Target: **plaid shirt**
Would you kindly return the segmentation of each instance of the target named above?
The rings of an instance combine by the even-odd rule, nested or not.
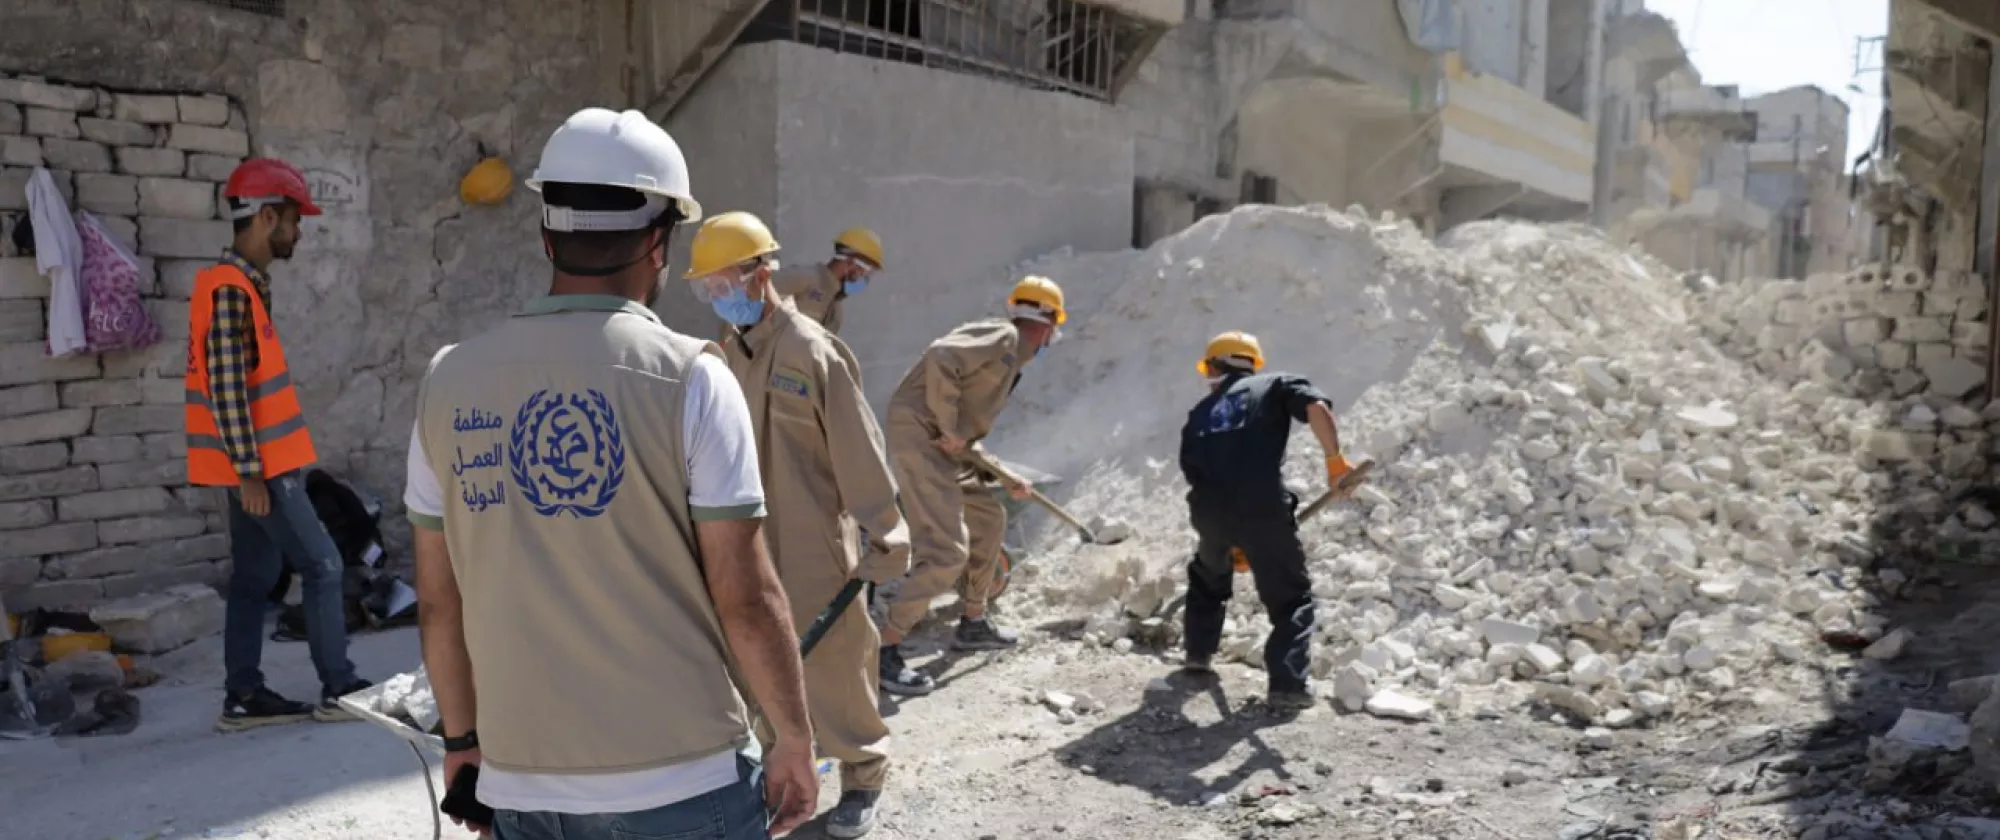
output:
[[[250,407],[247,376],[259,363],[258,347],[255,340],[251,298],[238,287],[221,285],[213,294],[213,320],[206,338],[207,368],[215,417],[223,445],[240,476],[259,477],[263,473]],[[232,249],[225,249],[220,262],[242,270],[268,309],[270,297],[269,278],[265,273]]]

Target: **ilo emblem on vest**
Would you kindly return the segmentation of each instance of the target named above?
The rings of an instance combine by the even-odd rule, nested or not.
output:
[[[556,517],[567,513],[583,519],[604,513],[625,478],[625,449],[615,413],[606,395],[592,388],[580,393],[542,390],[529,397],[520,408],[509,439],[508,456],[511,475],[523,501],[543,516]]]

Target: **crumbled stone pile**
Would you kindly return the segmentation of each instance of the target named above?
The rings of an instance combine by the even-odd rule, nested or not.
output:
[[[1060,281],[1117,288],[1101,308],[1077,317],[1073,336],[1029,371],[995,452],[1072,477],[1066,496],[1074,511],[1131,520],[1141,537],[1121,547],[1082,546],[1050,529],[1013,609],[1086,618],[1090,638],[1172,644],[1178,621],[1165,614],[1193,545],[1174,452],[1183,414],[1203,392],[1192,366],[1209,334],[1247,328],[1263,338],[1271,368],[1308,376],[1334,399],[1349,446],[1383,463],[1357,496],[1302,525],[1320,605],[1314,668],[1320,690],[1348,709],[1410,719],[1532,700],[1601,726],[1630,726],[1767,682],[1766,672],[1789,674],[1832,631],[1876,640],[1889,631],[1860,582],[1873,549],[1863,535],[1890,477],[1870,470],[1892,460],[1921,471],[1949,428],[1984,427],[1985,414],[1953,403],[1901,414],[1815,376],[1794,380],[1734,354],[1703,332],[1714,304],[1651,259],[1614,247],[1589,229],[1490,221],[1460,227],[1434,246],[1408,225],[1316,208],[1251,207],[1208,219],[1144,252],[1046,260],[1032,267]],[[1222,653],[1256,668],[1268,624],[1241,574]],[[1324,489],[1317,448],[1302,428],[1296,433],[1286,476],[1305,502]]]

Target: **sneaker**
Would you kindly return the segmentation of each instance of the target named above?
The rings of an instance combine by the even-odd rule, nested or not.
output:
[[[1267,705],[1276,712],[1298,712],[1315,706],[1316,700],[1309,692],[1301,690],[1293,691],[1272,690],[1266,701]]]
[[[217,732],[241,731],[262,726],[296,722],[313,716],[314,708],[308,704],[290,700],[264,687],[260,687],[250,694],[241,696],[230,694],[225,697],[222,714],[216,725]]]
[[[957,626],[952,645],[955,650],[1000,650],[1013,648],[1018,644],[1019,634],[1013,629],[999,627],[986,618],[978,619],[962,619]]]
[[[925,696],[935,690],[935,682],[928,675],[908,667],[898,646],[888,645],[880,647],[880,664],[879,683],[882,690],[895,694],[909,696]]]
[[[323,688],[319,705],[313,709],[312,715],[315,720],[322,722],[339,722],[357,719],[354,715],[338,705],[337,699],[372,687],[373,683],[367,680],[357,679],[346,687],[337,691]]]
[[[1208,655],[1186,654],[1182,666],[1182,671],[1198,674],[1213,674],[1212,657]]]
[[[858,838],[872,830],[876,807],[880,797],[880,791],[857,791],[844,792],[835,808],[829,812],[824,828],[828,835],[835,838]]]

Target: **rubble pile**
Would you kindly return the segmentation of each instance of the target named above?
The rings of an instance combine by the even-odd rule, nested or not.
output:
[[[1810,375],[1795,382],[1726,351],[1703,332],[1717,299],[1687,287],[1661,264],[1608,243],[1587,228],[1488,221],[1460,227],[1435,246],[1406,224],[1317,208],[1250,207],[1207,219],[1143,252],[1044,259],[1030,268],[1077,287],[1117,289],[1046,361],[1029,370],[994,452],[1074,477],[1066,501],[1074,512],[1130,520],[1140,536],[1121,547],[1084,546],[1048,529],[1011,610],[1083,618],[1089,639],[1172,644],[1177,621],[1167,614],[1193,544],[1175,454],[1183,414],[1204,392],[1193,366],[1210,334],[1244,328],[1262,337],[1271,368],[1308,376],[1334,399],[1348,448],[1382,462],[1356,497],[1301,525],[1319,598],[1318,688],[1347,709],[1404,718],[1468,712],[1491,703],[1540,702],[1574,719],[1608,727],[1636,725],[1698,703],[1811,676],[1801,662],[1827,632],[1878,640],[1889,630],[1862,582],[1871,550],[1862,530],[1875,514],[1882,477],[1868,468],[1900,457],[1916,468],[1945,429],[1985,424],[1990,417],[1952,403],[1913,418]],[[1240,574],[1222,655],[1256,667],[1268,624]],[[1298,429],[1286,477],[1306,502],[1324,489],[1317,445]]]

